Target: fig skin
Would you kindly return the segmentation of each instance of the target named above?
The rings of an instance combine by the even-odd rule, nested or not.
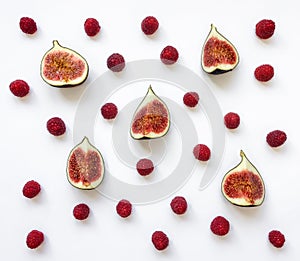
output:
[[[211,28],[209,33],[205,41],[202,49],[201,60],[201,66],[204,72],[214,75],[223,74],[228,72],[231,71],[236,68],[239,63],[239,54],[237,50],[233,44],[224,36],[221,34],[213,24],[211,24]],[[223,55],[224,51],[220,52],[221,59],[229,60],[231,59],[235,60],[232,63],[223,61],[218,61],[218,57],[213,57],[213,54],[209,57],[211,62],[215,63],[217,63],[211,66],[206,66],[205,64],[205,60],[207,57],[207,53],[206,46],[211,39],[215,39],[219,43],[223,44],[224,42],[228,52],[225,54],[229,55],[227,57]],[[212,53],[215,53],[219,51],[217,47],[216,50]],[[210,59],[214,59],[213,61]]]
[[[84,83],[88,77],[89,73],[89,67],[88,63],[84,57],[74,50],[64,46],[60,45],[58,41],[57,40],[53,40],[53,46],[43,55],[40,66],[40,75],[44,82],[53,87],[62,88],[68,88],[78,86]],[[44,71],[45,61],[46,57],[54,51],[61,51],[74,55],[77,59],[83,63],[84,67],[84,71],[83,71],[81,76],[71,80],[67,82],[63,80],[53,80],[49,79],[44,75]]]
[[[265,196],[265,185],[262,177],[256,168],[249,160],[246,156],[242,149],[240,152],[241,160],[238,164],[226,173],[223,178],[221,186],[221,191],[226,200],[232,204],[241,207],[255,207],[260,206],[264,202]],[[247,174],[245,173],[251,174],[250,180],[254,183],[259,180],[255,185],[254,189],[259,189],[257,190],[251,191],[251,198],[250,198],[246,196],[236,197],[231,197],[226,194],[224,187],[228,177],[236,173],[242,173]],[[242,184],[242,188],[240,194],[245,195],[245,184]],[[261,196],[257,198],[252,198],[252,197],[256,193]],[[251,184],[247,183],[247,189],[250,185],[251,188]]]

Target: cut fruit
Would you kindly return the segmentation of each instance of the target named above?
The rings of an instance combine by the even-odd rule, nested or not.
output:
[[[250,162],[242,150],[240,152],[241,160],[239,164],[232,169],[226,173],[222,181],[222,193],[227,200],[231,203],[238,206],[248,207],[253,206],[258,206],[262,204],[264,200],[265,194],[265,189],[264,182],[260,174],[253,164]]]
[[[130,133],[133,139],[138,139],[136,140],[145,139],[150,139],[162,137],[168,132],[170,125],[170,118],[169,111],[167,106],[154,92],[150,84],[147,93],[142,101],[139,105],[134,114],[133,119],[131,123]]]
[[[72,149],[68,158],[67,167],[67,177],[70,184],[77,188],[87,190],[93,189],[100,185],[103,179],[105,170],[103,158],[99,150],[90,143],[87,137],[84,137],[84,139]]]
[[[202,50],[201,61],[202,68],[206,73],[213,74],[220,74],[225,73],[234,69],[238,65],[239,61],[239,55],[236,49],[232,43],[221,34],[218,32],[216,27],[211,23],[211,29],[206,39]]]
[[[87,78],[89,70],[88,64],[86,60],[79,54],[73,50],[60,45],[57,40],[54,40],[52,48],[46,52],[42,59],[41,64],[41,76],[44,81],[50,85],[56,87],[71,87],[79,85],[83,83]]]

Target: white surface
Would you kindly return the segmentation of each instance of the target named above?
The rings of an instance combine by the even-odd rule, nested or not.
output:
[[[1,111],[1,178],[2,182],[0,202],[1,210],[1,259],[14,260],[60,260],[64,258],[76,260],[86,259],[133,260],[184,260],[189,259],[230,260],[238,258],[245,260],[296,260],[299,256],[298,238],[299,232],[299,162],[300,149],[298,116],[299,106],[298,67],[298,39],[296,31],[299,25],[296,1],[277,2],[256,0],[247,2],[230,0],[209,2],[189,1],[152,1],[145,4],[141,1],[111,2],[102,3],[98,1],[54,1],[48,2],[28,0],[24,1],[9,1],[1,8],[0,15],[2,36],[1,51],[0,105]],[[198,191],[197,174],[177,193],[185,196],[189,203],[189,210],[184,217],[175,216],[168,207],[171,197],[154,204],[134,206],[134,210],[130,219],[121,219],[115,212],[115,202],[104,197],[96,191],[79,191],[70,186],[65,177],[66,160],[70,149],[74,146],[72,132],[77,103],[84,89],[94,80],[106,71],[106,59],[113,52],[121,52],[127,61],[159,58],[160,51],[168,44],[174,45],[180,53],[179,63],[191,69],[206,81],[218,100],[223,112],[236,111],[241,115],[241,124],[237,132],[226,131],[226,150],[220,171],[209,187],[203,191]],[[86,84],[72,89],[61,90],[47,86],[41,79],[39,73],[40,60],[45,51],[49,49],[54,39],[82,54],[89,62],[90,74]],[[248,209],[235,207],[226,202],[220,193],[220,184],[224,173],[240,161],[239,152],[241,148],[260,171],[266,183],[266,199],[261,207]],[[201,72],[199,56],[211,23],[215,24],[219,31],[234,43],[240,54],[241,62],[234,71],[225,75],[209,76]],[[255,23],[264,18],[273,19],[276,23],[276,32],[269,41],[261,41],[254,34]],[[210,221],[217,215],[224,215],[231,223],[231,232],[224,238],[215,237],[209,230]],[[67,125],[67,134],[60,138],[55,138],[46,131],[45,123],[52,116],[62,117]],[[288,139],[285,145],[277,150],[270,149],[265,142],[266,134],[273,129],[281,129],[287,132]],[[26,80],[31,86],[31,94],[25,99],[20,100],[11,94],[8,87],[9,83],[18,78]],[[253,76],[254,68],[263,63],[271,63],[275,69],[275,77],[267,84],[258,83]],[[140,31],[140,22],[147,15],[156,15],[161,25],[155,37],[148,38]],[[156,252],[150,241],[152,232],[159,229],[165,231],[170,239],[170,245],[166,252]],[[25,242],[26,234],[32,229],[41,229],[46,237],[43,246],[35,251],[27,249]],[[36,179],[42,186],[42,193],[34,201],[24,198],[21,191],[24,184],[28,179]],[[87,17],[96,17],[103,28],[100,35],[94,39],[87,37],[83,30],[83,23]],[[25,36],[17,26],[21,16],[33,17],[38,25],[38,32],[32,37]],[[77,222],[72,216],[72,209],[78,202],[86,202],[91,208],[91,217],[85,222]],[[268,243],[267,234],[272,229],[280,229],[286,235],[286,243],[283,249],[276,249]]]

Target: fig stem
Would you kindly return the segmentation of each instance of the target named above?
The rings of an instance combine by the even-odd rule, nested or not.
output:
[[[240,150],[240,155],[241,157],[245,157],[245,152],[244,154],[243,150]]]

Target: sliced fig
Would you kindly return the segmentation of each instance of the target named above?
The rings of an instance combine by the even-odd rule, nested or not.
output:
[[[158,138],[164,136],[168,132],[170,125],[170,116],[168,108],[164,101],[156,95],[150,85],[147,92],[145,96],[137,108],[134,114],[131,124],[130,133],[133,138],[138,140],[143,139],[149,139]]]
[[[239,55],[236,49],[232,43],[221,34],[218,32],[216,27],[211,23],[211,29],[206,39],[202,50],[201,61],[202,68],[206,73],[213,74],[220,74],[225,73],[234,69],[238,65],[239,61]]]
[[[71,87],[79,85],[83,83],[87,79],[89,68],[87,61],[79,54],[70,48],[64,47],[59,44],[57,40],[53,40],[53,47],[45,53],[42,59],[41,64],[40,73],[43,80],[50,85],[56,87]]]
[[[242,150],[240,152],[241,160],[239,164],[232,169],[226,173],[222,181],[222,193],[226,199],[234,205],[246,207],[257,206],[261,205],[263,203],[265,195],[265,187],[264,182],[260,174],[256,168],[248,159]]]
[[[67,165],[67,177],[70,184],[77,188],[81,189],[88,190],[96,188],[100,184],[103,179],[105,170],[103,158],[99,150],[89,142],[88,138],[84,136],[84,139],[72,149],[69,155]]]

